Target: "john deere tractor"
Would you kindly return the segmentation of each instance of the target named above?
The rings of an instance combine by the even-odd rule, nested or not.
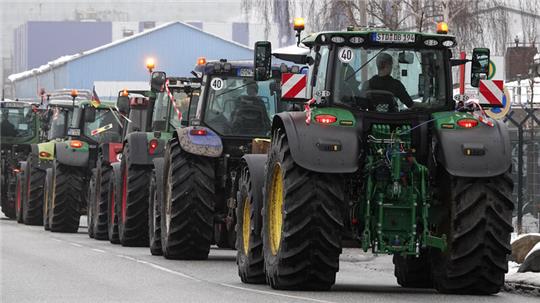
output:
[[[71,99],[73,106],[73,114],[67,130],[68,139],[54,142],[54,156],[52,168],[46,175],[45,206],[47,217],[45,228],[55,232],[77,232],[79,225],[80,215],[85,213],[87,205],[86,201],[87,189],[94,168],[98,159],[98,148],[103,142],[120,142],[120,119],[115,107],[115,102],[102,102],[98,104],[92,102],[92,94],[88,91],[73,91],[63,93],[66,100]]]
[[[190,113],[189,126],[175,129],[165,149],[163,171],[156,174],[157,195],[154,200],[156,219],[151,221],[155,230],[161,228],[160,240],[163,254],[166,258],[179,259],[207,259],[210,247],[214,243],[221,247],[234,248],[235,234],[235,217],[236,193],[240,175],[239,171],[241,156],[264,145],[270,135],[270,122],[273,115],[285,108],[285,103],[280,104],[278,93],[280,68],[275,68],[270,71],[271,75],[268,80],[256,84],[253,80],[253,63],[237,61],[231,62],[224,59],[218,61],[200,62],[194,71],[199,74],[202,82],[201,95],[194,118]]]
[[[24,178],[18,173],[22,170],[18,161],[25,161],[31,152],[31,144],[39,143],[40,123],[38,116],[34,110],[36,104],[30,102],[14,101],[0,101],[0,143],[1,147],[0,186],[0,195],[2,212],[9,218],[17,218],[21,223],[23,219],[22,204],[22,194],[25,192],[20,188],[23,184],[21,178]]]
[[[461,96],[457,104],[452,95],[451,68],[472,61],[473,86],[487,77],[489,49],[474,49],[471,61],[452,59],[452,49],[457,40],[442,28],[439,33],[399,32],[373,28],[349,28],[345,31],[314,33],[302,39],[301,44],[310,50],[307,55],[297,55],[296,62],[310,64],[304,111],[283,112],[274,116],[271,128],[272,137],[270,150],[264,160],[260,155],[245,157],[247,165],[241,177],[242,183],[237,206],[238,228],[238,263],[240,278],[247,283],[268,282],[274,289],[329,289],[334,283],[344,239],[354,240],[366,251],[382,254],[392,254],[398,283],[405,287],[433,287],[444,293],[492,294],[499,291],[504,282],[510,243],[513,184],[509,176],[511,150],[506,125],[483,116],[478,103]],[[257,42],[255,46],[255,80],[267,81],[271,62],[270,42]]]
[[[194,94],[198,95],[200,84],[192,79],[176,77],[167,77],[163,72],[155,72],[151,77],[161,77],[162,86],[167,89],[156,94],[160,89],[144,92],[129,91],[124,103],[129,111],[129,120],[124,130],[121,162],[113,164],[109,191],[112,202],[108,210],[115,210],[109,217],[109,240],[114,243],[120,243],[125,246],[147,246],[152,233],[149,229],[148,203],[149,199],[149,186],[151,179],[151,174],[156,165],[160,165],[165,143],[171,138],[173,130],[181,125],[181,113],[185,111],[186,119],[190,96]],[[159,241],[150,246],[159,245]]]

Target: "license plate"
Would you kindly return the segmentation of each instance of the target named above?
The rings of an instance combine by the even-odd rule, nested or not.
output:
[[[415,41],[415,34],[401,33],[381,32],[383,33],[374,33],[372,39],[373,41],[383,43],[414,43]]]

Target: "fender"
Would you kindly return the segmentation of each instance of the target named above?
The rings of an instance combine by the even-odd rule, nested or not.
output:
[[[359,153],[359,138],[358,129],[354,127],[347,127],[323,125],[313,122],[308,125],[305,121],[307,115],[303,112],[283,112],[274,116],[272,127],[273,132],[278,128],[285,129],[292,158],[299,166],[312,171],[326,173],[351,173],[357,171],[359,167],[358,161]],[[333,150],[335,146],[338,150]]]
[[[223,145],[221,139],[215,132],[208,128],[199,126],[195,127],[190,125],[189,127],[179,128],[176,129],[176,135],[178,139],[181,149],[191,154],[209,157],[217,157],[221,156],[223,149]],[[206,135],[192,135],[191,132],[193,130],[206,130]]]
[[[511,165],[511,149],[508,130],[506,125],[500,121],[496,121],[494,127],[490,127],[481,123],[476,127],[469,129],[436,129],[436,135],[438,143],[436,151],[436,155],[437,159],[451,175],[462,177],[490,177],[500,175],[508,171]]]
[[[253,195],[251,201],[255,209],[262,209],[263,197],[263,190],[265,179],[265,167],[267,159],[267,154],[249,154],[243,156],[242,161],[243,161],[242,166],[247,166],[250,174],[251,182],[253,190]],[[259,215],[252,219],[254,224],[255,231],[259,233],[262,229],[262,217],[259,213]]]
[[[111,143],[102,144],[101,149],[102,160],[103,164],[109,164],[113,163],[118,162],[121,157],[117,155],[121,154],[122,147],[122,143],[115,143],[109,142]]]
[[[153,133],[139,132],[134,132],[127,135],[125,141],[129,146],[128,152],[130,161],[134,164],[141,165],[151,165],[153,164],[152,160],[157,157],[163,157],[163,153],[166,142],[162,139],[157,139],[158,144],[152,155],[149,151],[149,146],[150,140],[155,139]]]
[[[77,148],[72,147],[71,144],[74,140],[67,140],[62,142],[55,142],[55,148],[56,160],[62,164],[70,166],[83,167],[88,165],[89,159],[89,147],[88,143],[81,141],[82,146]]]
[[[41,161],[48,160],[53,160],[55,156],[55,141],[50,141],[48,142],[44,142],[37,144],[37,155],[39,156],[39,160]]]

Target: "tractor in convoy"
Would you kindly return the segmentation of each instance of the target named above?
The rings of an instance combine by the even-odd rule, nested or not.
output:
[[[25,181],[22,186],[23,193],[21,206],[22,218],[22,223],[34,225],[44,225],[48,230],[48,220],[46,203],[44,203],[46,195],[45,192],[46,187],[45,184],[46,175],[51,173],[52,165],[54,157],[55,143],[66,139],[68,126],[72,116],[74,106],[72,101],[66,99],[66,91],[57,91],[47,95],[47,103],[42,105],[43,110],[40,111],[42,124],[42,139],[39,143],[31,145],[31,151],[26,160],[21,162],[20,166],[25,168],[20,174]]]
[[[163,166],[157,167],[152,184],[155,194],[150,201],[150,210],[154,218],[149,220],[154,233],[161,245],[161,251],[166,258],[175,259],[207,259],[211,245],[216,244],[220,247],[235,248],[235,224],[236,220],[234,211],[237,201],[236,194],[240,176],[240,161],[243,155],[262,149],[270,137],[270,126],[273,115],[287,107],[284,103],[280,103],[278,95],[280,68],[270,70],[271,76],[265,81],[257,83],[253,80],[253,66],[251,62],[221,60],[198,63],[194,72],[199,76],[202,87],[196,110],[192,100],[190,108],[188,126],[175,129],[165,148]],[[153,87],[163,87],[163,77],[153,77]],[[152,254],[161,253],[151,247]],[[281,68],[288,69],[284,64]]]
[[[197,96],[200,85],[196,79],[177,77],[167,77],[163,72],[154,72],[151,77],[163,77],[161,86],[163,90],[153,87],[151,91],[142,92],[128,91],[127,95],[119,98],[119,104],[130,114],[123,132],[121,161],[111,165],[112,170],[109,184],[108,195],[109,202],[106,211],[108,219],[108,238],[113,243],[119,243],[125,246],[147,246],[149,242],[149,235],[153,232],[148,230],[149,192],[149,185],[154,167],[160,163],[159,158],[163,158],[163,150],[166,143],[172,136],[174,129],[181,126],[182,121],[181,116],[184,111],[186,119],[191,97]],[[105,202],[100,209],[105,209]],[[154,247],[160,243],[154,243]]]
[[[97,102],[90,91],[82,91],[72,90],[64,92],[64,99],[72,102],[73,112],[68,122],[67,139],[54,141],[52,168],[46,172],[44,196],[46,220],[45,228],[55,232],[77,232],[79,226],[80,216],[86,212],[87,208],[86,198],[88,185],[92,175],[92,170],[98,161],[99,147],[108,142],[120,142],[121,119],[116,110],[114,102]],[[60,99],[61,95],[54,97]]]
[[[36,112],[37,103],[18,101],[0,101],[0,150],[1,154],[0,179],[0,195],[2,212],[9,218],[13,219],[17,218],[20,223],[25,218],[22,209],[23,193],[22,187],[24,177],[21,173],[20,161],[25,161],[31,152],[31,145],[39,142],[40,130],[40,120]]]
[[[439,24],[437,33],[401,32],[372,28],[349,28],[345,31],[314,33],[300,40],[303,24],[295,21],[299,42],[311,51],[306,55],[298,55],[294,62],[310,65],[304,111],[289,111],[276,114],[271,123],[271,145],[267,155],[246,155],[237,202],[238,272],[244,283],[269,283],[273,289],[329,289],[335,282],[343,240],[352,239],[365,251],[381,254],[392,254],[397,282],[404,287],[432,287],[444,293],[493,294],[503,286],[510,246],[513,183],[510,178],[511,152],[507,128],[502,121],[494,121],[482,115],[480,104],[472,100],[454,102],[452,87],[452,67],[472,62],[471,75],[474,86],[487,77],[490,49],[474,49],[471,60],[453,59],[451,48],[456,45],[455,37],[448,34],[446,23]],[[191,184],[206,186],[213,175],[205,170],[206,162],[193,162],[190,168],[180,166],[185,153],[172,145],[168,153],[180,158],[173,167],[173,199],[184,194],[177,185],[190,169],[201,168],[199,172],[189,175]],[[271,44],[265,40],[255,43],[255,80],[268,82],[271,66]],[[177,216],[172,218],[194,230],[197,225],[190,222],[203,216]],[[191,200],[183,197],[178,207],[187,205]]]

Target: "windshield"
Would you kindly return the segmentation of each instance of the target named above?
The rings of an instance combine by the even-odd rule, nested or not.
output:
[[[334,101],[339,104],[356,107],[367,111],[388,112],[404,111],[419,108],[439,108],[446,105],[446,97],[447,93],[443,50],[408,50],[387,48],[371,49],[341,47],[337,52],[334,86]]]
[[[111,110],[107,109],[96,109],[96,119],[92,122],[85,122],[84,127],[84,134],[91,138],[99,143],[114,142],[121,142],[121,133],[118,116],[113,116],[118,113],[113,114]]]
[[[52,110],[52,115],[50,123],[50,128],[48,134],[48,139],[50,140],[58,138],[62,138],[66,136],[67,132],[67,128],[66,126],[69,122],[73,113],[69,109],[58,107],[53,107]]]
[[[19,108],[1,108],[0,125],[0,133],[1,137],[30,137],[34,136],[34,122],[35,116],[32,111],[30,107],[21,107]]]
[[[171,118],[169,122],[174,127],[182,127],[176,110],[177,109],[182,113],[182,120],[187,121],[189,117],[187,117],[189,109],[191,94],[187,94],[182,88],[170,88],[176,104],[176,109],[173,106],[169,106],[170,100],[166,92],[159,93],[156,100],[152,119],[153,129],[165,130],[167,119],[167,109],[169,109]],[[195,115],[195,111],[193,109],[190,113],[191,117]],[[193,94],[198,97],[198,91]]]
[[[265,137],[269,136],[271,121],[276,112],[277,94],[271,92],[270,85],[275,79],[255,83],[252,79],[247,77],[215,76],[210,79],[209,90],[204,118],[204,122],[215,131],[222,135],[237,136],[261,136]]]

